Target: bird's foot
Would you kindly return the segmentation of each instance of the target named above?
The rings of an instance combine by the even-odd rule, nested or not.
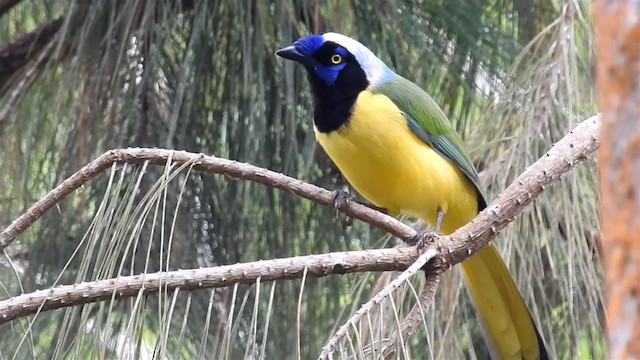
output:
[[[351,226],[353,223],[353,218],[345,214],[344,216],[340,216],[340,210],[351,203],[352,199],[348,192],[339,189],[334,191],[332,195],[333,200],[333,204],[334,214],[337,219],[340,219],[345,226]]]
[[[410,244],[415,244],[418,250],[422,249],[426,244],[428,242],[433,242],[440,235],[439,233],[442,223],[444,216],[444,210],[440,207],[437,208],[435,226],[426,230],[420,232],[411,240]]]
[[[430,228],[423,231],[418,232],[418,234],[412,239],[409,242],[410,245],[415,245],[418,250],[422,249],[427,243],[432,242],[440,235],[435,228]]]

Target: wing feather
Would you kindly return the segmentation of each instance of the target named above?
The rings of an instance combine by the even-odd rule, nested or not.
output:
[[[482,192],[478,174],[465,148],[462,140],[434,99],[418,86],[408,80],[398,76],[393,80],[370,90],[373,92],[383,94],[391,99],[405,115],[408,126],[415,135],[430,146],[442,156],[454,163],[463,173],[475,187],[478,195],[479,211],[486,207],[486,201]]]

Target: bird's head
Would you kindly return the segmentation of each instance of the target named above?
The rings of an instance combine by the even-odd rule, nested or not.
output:
[[[321,35],[317,34],[309,35],[296,41],[290,46],[278,50],[276,54],[286,59],[295,61],[303,65],[307,69],[313,92],[318,94],[344,90],[357,93],[369,87],[385,83],[395,77],[395,73],[391,70],[363,44],[347,36],[336,33],[326,33]]]

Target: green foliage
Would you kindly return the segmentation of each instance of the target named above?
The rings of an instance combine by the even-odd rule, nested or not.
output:
[[[66,177],[107,149],[131,146],[154,146],[202,152],[263,166],[333,190],[346,184],[315,143],[311,124],[310,101],[303,72],[273,56],[274,50],[309,32],[339,31],[360,39],[402,75],[426,88],[454,121],[482,173],[488,195],[495,195],[594,108],[590,82],[591,35],[587,2],[397,0],[393,1],[138,1],[73,1],[25,0],[0,17],[0,44],[9,47],[22,35],[62,16],[63,24],[43,49],[27,54],[29,61],[0,86],[0,225],[5,226]],[[347,229],[334,219],[331,210],[264,186],[182,168],[120,165],[86,184],[42,218],[7,249],[0,278],[4,298],[50,286],[128,274],[234,263],[243,261],[385,246],[384,234],[360,222]],[[338,326],[388,280],[388,275],[371,274],[306,280],[282,282],[207,291],[165,293],[50,312],[1,326],[2,357],[31,358],[104,358],[165,356],[169,358],[295,358],[298,333],[301,359],[313,358]],[[507,260],[552,352],[560,358],[598,358],[603,352],[597,218],[593,163],[570,174],[533,204],[496,242]],[[472,310],[455,272],[443,278],[433,307],[401,357],[426,358],[486,358]],[[408,287],[371,316],[371,326],[352,333],[352,342],[344,342],[344,353],[362,357],[356,342],[378,341],[395,331],[397,322],[415,301],[414,292]],[[46,66],[35,66],[39,55],[46,54]]]

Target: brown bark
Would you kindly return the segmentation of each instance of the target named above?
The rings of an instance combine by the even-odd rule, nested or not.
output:
[[[25,67],[31,60],[35,59],[42,49],[50,43],[58,33],[63,24],[63,18],[58,18],[29,33],[24,35],[10,44],[2,46],[0,46],[0,94],[4,91],[16,76],[19,70]]]
[[[599,105],[603,120],[601,131],[602,144],[599,152],[600,168],[601,217],[603,233],[603,247],[606,270],[605,284],[608,321],[609,359],[640,359],[640,277],[640,1],[601,0],[596,3],[595,11],[598,51],[598,69],[597,84],[600,95]]]
[[[397,271],[406,269],[414,264],[419,255],[415,248],[400,248],[342,252],[277,259],[205,268],[141,274],[67,285],[20,295],[0,302],[0,324],[19,318],[45,311],[101,301],[146,295],[162,292],[171,292],[177,289],[188,291],[199,289],[224,287],[236,284],[253,284],[257,281],[264,282],[276,280],[299,279],[303,277],[319,277],[335,274],[375,271]],[[425,262],[418,264],[411,274],[417,272],[422,265],[437,253],[433,248],[421,255]]]

